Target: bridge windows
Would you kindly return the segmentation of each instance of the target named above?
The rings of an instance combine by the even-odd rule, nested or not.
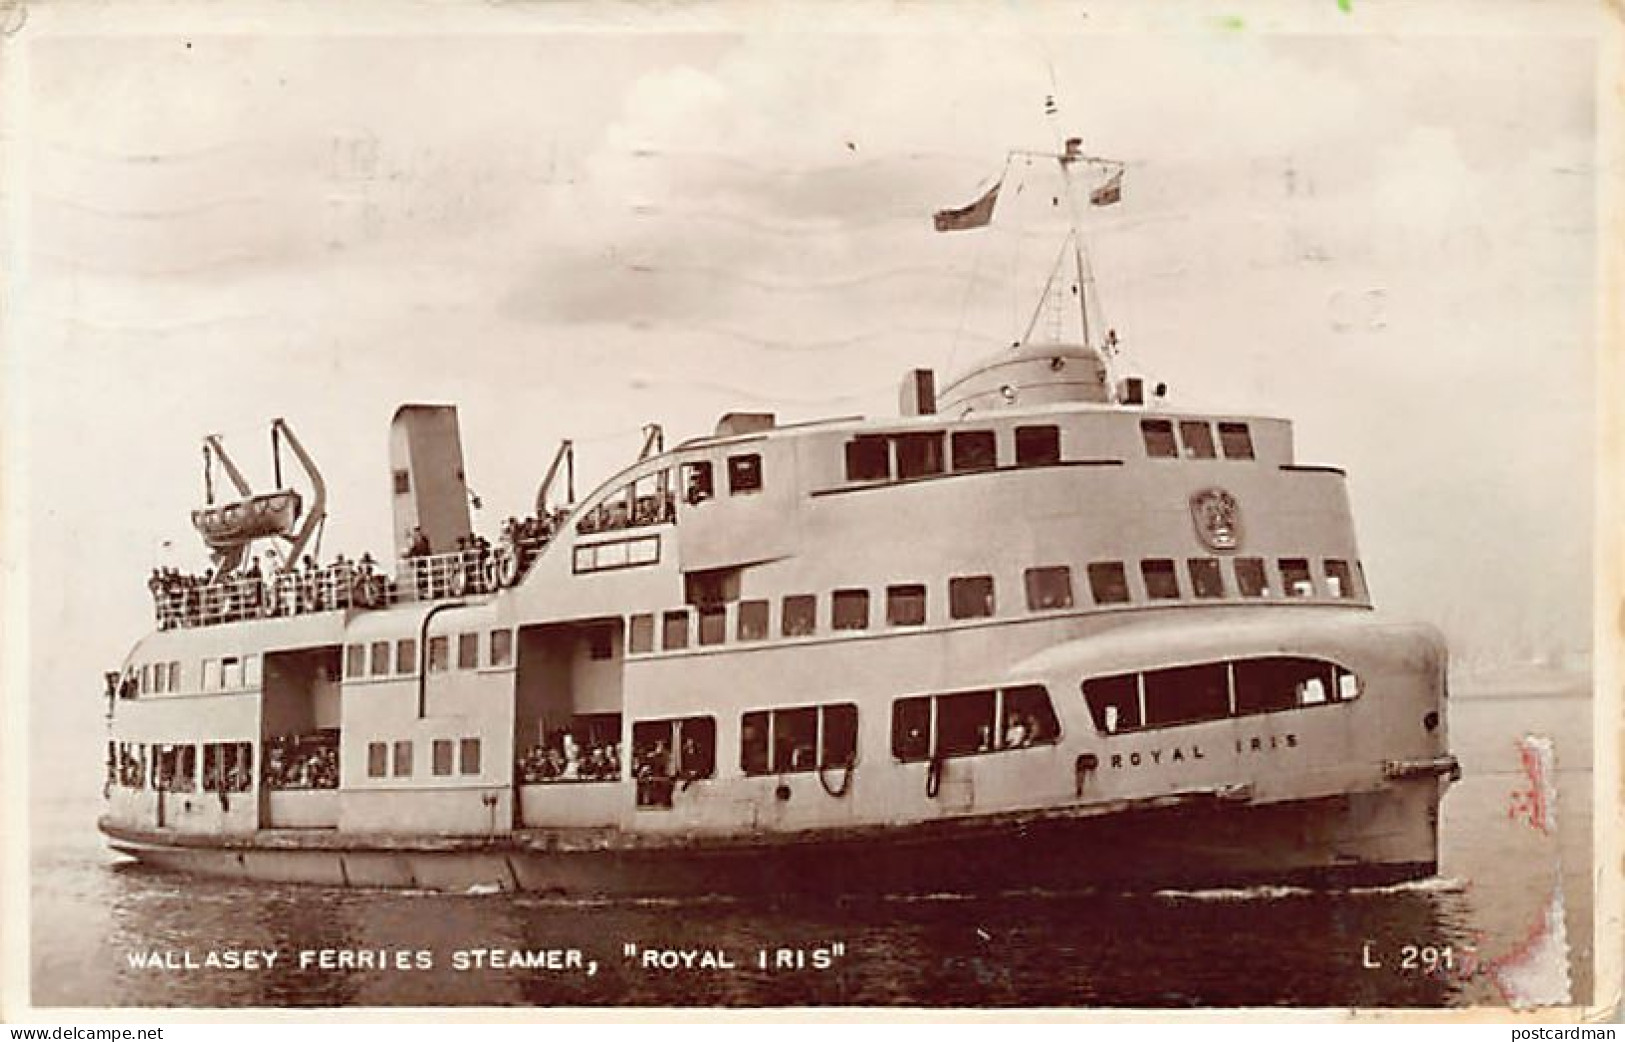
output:
[[[847,443],[845,448],[846,476],[848,481],[861,482],[874,482],[890,480],[890,454],[889,439],[882,435],[860,435]]]
[[[1303,598],[1313,596],[1315,592],[1310,572],[1309,563],[1306,558],[1280,558],[1279,563],[1284,591],[1287,597]]]
[[[1328,594],[1332,597],[1342,599],[1353,599],[1356,595],[1349,563],[1345,560],[1327,559],[1324,563],[1324,572]]]
[[[715,492],[712,463],[705,461],[684,463],[681,467],[685,501],[690,505],[696,505],[714,497]]]
[[[817,602],[815,595],[788,595],[782,599],[781,629],[784,636],[789,637],[810,636],[816,631]]]
[[[1025,685],[1002,689],[986,689],[898,699],[893,703],[892,750],[895,757],[906,762],[935,758],[972,755],[1052,743],[1060,736],[1059,724],[1046,690],[1041,685]]]
[[[748,454],[727,457],[730,495],[746,494],[760,492],[763,484],[761,457],[757,454]]]
[[[1178,454],[1172,421],[1157,419],[1146,419],[1141,421],[1141,432],[1147,455],[1154,458],[1177,458]]]
[[[1061,462],[1060,436],[1059,428],[1052,425],[1039,426],[1019,426],[1014,429],[1017,467],[1047,466]]]
[[[844,703],[748,712],[741,717],[741,769],[748,776],[799,772],[831,767],[844,767],[856,761],[857,711],[855,704]]]
[[[926,620],[926,586],[918,584],[891,586],[887,588],[887,621],[889,626],[922,626]]]
[[[1192,459],[1213,459],[1217,456],[1211,425],[1205,421],[1192,421],[1188,420],[1179,422],[1179,432],[1185,458]]]
[[[1071,608],[1073,603],[1070,568],[1066,566],[1049,566],[1027,569],[1024,576],[1025,580],[1027,605],[1030,610],[1051,610]]]
[[[832,628],[836,630],[859,630],[869,628],[869,594],[867,590],[857,589],[835,590],[832,597]]]
[[[992,616],[995,611],[995,590],[993,577],[985,576],[952,577],[949,582],[950,616],[954,619],[966,619]]]
[[[1246,423],[1232,422],[1220,422],[1218,426],[1220,444],[1225,458],[1233,460],[1254,460],[1254,450],[1249,427]]]
[[[1130,597],[1124,564],[1119,561],[1090,562],[1087,571],[1093,600],[1098,604],[1127,603]]]
[[[1086,679],[1081,686],[1097,730],[1105,734],[1226,719],[1350,701],[1359,697],[1361,684],[1356,674],[1332,662],[1306,657],[1264,656],[1252,658],[1119,674]]]
[[[1263,559],[1255,557],[1242,557],[1234,559],[1234,567],[1237,585],[1242,596],[1249,598],[1262,598],[1270,596],[1270,589],[1268,576]]]
[[[903,480],[941,474],[944,470],[943,432],[919,432],[894,435],[897,464],[897,477]]]
[[[1225,589],[1220,561],[1213,558],[1193,558],[1187,560],[1188,571],[1192,589],[1196,599],[1211,599],[1225,597]]]
[[[744,642],[765,640],[768,636],[769,618],[769,602],[765,600],[739,601],[737,623],[737,639]]]
[[[1149,559],[1141,561],[1141,570],[1147,596],[1152,599],[1178,599],[1180,594],[1174,562],[1170,559]]]
[[[952,465],[954,472],[967,472],[996,469],[997,463],[996,433],[989,430],[956,431],[951,435]]]
[[[445,672],[449,669],[450,661],[450,655],[449,636],[440,635],[430,637],[428,643],[428,672]]]

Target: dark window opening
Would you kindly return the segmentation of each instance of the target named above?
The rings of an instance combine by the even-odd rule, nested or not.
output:
[[[1211,425],[1204,421],[1181,421],[1179,425],[1180,437],[1184,447],[1185,458],[1208,459],[1216,458],[1216,449]]]
[[[1046,689],[1039,685],[1028,685],[1004,690],[1002,694],[1000,730],[1000,748],[1021,748],[1036,744],[1054,743],[1059,738],[1060,726]]]
[[[366,666],[366,647],[362,644],[351,644],[346,646],[345,671],[346,676],[355,677],[364,675]]]
[[[410,474],[408,470],[400,469],[393,471],[393,486],[395,495],[410,495],[411,487]]]
[[[950,614],[953,619],[962,619],[992,616],[995,612],[995,593],[993,579],[989,576],[951,578],[949,583],[950,603]]]
[[[955,756],[990,751],[994,748],[995,696],[994,691],[974,691],[948,695],[937,696],[936,751],[939,756]]]
[[[381,676],[388,675],[389,670],[391,646],[388,641],[372,642],[371,652],[370,675],[375,676]]]
[[[734,495],[758,492],[762,489],[762,469],[760,456],[755,454],[728,457],[728,469],[730,494]]]
[[[1227,668],[1221,663],[1149,671],[1144,674],[1146,726],[1155,727],[1222,719],[1229,717],[1229,697]]]
[[[727,568],[688,572],[684,574],[685,602],[692,605],[706,605],[717,604],[738,599],[740,587],[740,568],[731,567]]]
[[[1082,688],[1097,730],[1107,734],[1136,729],[1142,726],[1139,699],[1139,679],[1137,674],[1121,674],[1112,676],[1093,678],[1084,682]]]
[[[1127,603],[1130,598],[1124,563],[1116,561],[1089,563],[1087,570],[1093,600],[1098,604]]]
[[[458,669],[472,669],[477,667],[479,655],[479,633],[464,633],[459,635],[458,648]]]
[[[816,629],[816,597],[812,595],[790,595],[783,598],[781,616],[781,627],[784,637],[812,636]]]
[[[703,646],[721,645],[726,641],[726,608],[722,605],[699,607],[698,643]]]
[[[1016,427],[1015,432],[1016,466],[1043,466],[1059,463],[1061,459],[1059,428],[1053,426]]]
[[[769,603],[765,600],[740,601],[738,607],[737,636],[740,641],[758,641],[766,639],[768,632]]]
[[[687,611],[673,611],[664,613],[663,623],[662,650],[678,650],[688,647],[689,617]]]
[[[893,705],[892,724],[892,753],[898,760],[913,761],[928,759],[930,752],[931,701],[930,697],[915,697],[896,700]]]
[[[1207,558],[1194,558],[1187,561],[1190,580],[1195,597],[1203,599],[1223,598],[1225,591],[1220,563],[1217,559]]]
[[[741,728],[741,767],[746,775],[779,774],[814,770],[823,767],[842,767],[856,761],[857,706],[847,703],[752,712],[743,714]]]
[[[712,498],[715,494],[714,490],[713,471],[711,462],[688,462],[681,467],[685,501],[690,505],[696,505]]]
[[[513,653],[513,632],[510,628],[490,631],[490,665],[494,667],[505,666],[511,664]]]
[[[396,777],[407,777],[412,775],[413,744],[411,741],[396,741],[393,747],[392,775]]]
[[[1304,558],[1283,558],[1278,561],[1281,572],[1284,592],[1286,596],[1295,598],[1312,597],[1315,592],[1310,572],[1308,560]]]
[[[775,772],[812,770],[816,765],[818,710],[814,707],[778,710],[772,714],[773,735],[772,742],[772,761]]]
[[[889,440],[883,436],[864,435],[849,441],[845,447],[846,461],[846,476],[848,481],[885,481],[890,479],[890,451]]]
[[[478,775],[481,770],[481,741],[477,738],[464,738],[459,741],[459,773],[463,775]]]
[[[887,588],[887,623],[892,626],[912,626],[923,625],[926,620],[926,588],[922,585],[900,585]]]
[[[388,754],[388,748],[385,742],[373,742],[368,744],[368,768],[367,772],[369,777],[379,778],[387,776]]]
[[[1346,560],[1328,559],[1324,562],[1327,587],[1329,595],[1336,598],[1349,599],[1356,597],[1351,570]]]
[[[900,434],[895,437],[896,445],[898,475],[900,479],[918,478],[944,473],[943,438],[941,432]]]
[[[428,668],[430,672],[446,672],[449,668],[450,649],[449,644],[449,637],[443,635],[430,637],[428,644]]]
[[[853,704],[835,704],[822,707],[822,733],[820,767],[845,767],[854,763],[856,759],[858,727],[858,707]]]
[[[606,625],[595,625],[586,629],[584,636],[588,647],[589,658],[596,661],[611,660],[614,656],[613,628]]]
[[[1251,598],[1268,597],[1270,593],[1268,575],[1263,559],[1254,557],[1236,558],[1234,565],[1238,587],[1242,596]]]
[[[953,433],[951,437],[953,468],[956,472],[995,469],[997,465],[996,437],[993,431],[963,431]]]
[[[867,629],[869,622],[869,595],[867,590],[848,590],[835,590],[832,599],[832,627],[836,630],[854,630]]]
[[[1178,452],[1171,421],[1165,420],[1148,419],[1141,421],[1141,431],[1147,455],[1156,458],[1177,458]]]
[[[1359,682],[1353,674],[1328,662],[1295,657],[1271,657],[1239,661],[1234,664],[1237,714],[1255,714],[1322,704],[1334,700],[1351,700],[1359,695]]]
[[[1030,610],[1047,610],[1071,608],[1073,604],[1070,570],[1068,566],[1049,566],[1027,569],[1025,575],[1027,605]]]
[[[435,776],[450,776],[453,772],[453,743],[449,740],[434,740],[432,746],[432,771]]]
[[[397,674],[414,674],[417,670],[417,643],[415,639],[408,638],[397,641],[395,670]]]
[[[652,614],[637,614],[630,617],[628,641],[630,654],[644,654],[654,651],[654,620]]]
[[[1147,596],[1151,599],[1178,599],[1180,595],[1174,562],[1170,559],[1148,559],[1141,562],[1142,577],[1146,588]]]
[[[1250,460],[1254,458],[1254,450],[1249,428],[1246,423],[1222,422],[1218,424],[1221,449],[1226,459],[1235,459]]]

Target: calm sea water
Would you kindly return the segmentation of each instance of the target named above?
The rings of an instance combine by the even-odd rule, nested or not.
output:
[[[227,884],[154,872],[108,854],[95,831],[96,800],[39,802],[34,809],[32,995],[38,1006],[828,1005],[1221,1007],[1226,1006],[1441,1006],[1506,1002],[1501,972],[1508,960],[1540,939],[1565,941],[1574,999],[1586,999],[1591,989],[1591,703],[1580,684],[1542,684],[1459,695],[1451,704],[1452,743],[1465,771],[1444,805],[1441,876],[1397,887],[1315,892],[1286,888],[1128,893],[1040,893],[787,903],[703,900],[582,903],[507,895],[466,896]],[[1544,835],[1510,810],[1526,784],[1517,742],[1525,733],[1550,736],[1558,754],[1556,833]],[[456,969],[455,954],[476,949],[574,949],[598,967],[593,975],[571,968]],[[297,953],[339,949],[430,953],[431,969],[300,968]],[[278,952],[270,969],[137,968],[134,954],[157,951],[179,958],[246,949]],[[733,968],[646,969],[624,954],[627,947],[685,950]],[[761,968],[759,951],[795,951],[784,968]],[[1553,897],[1562,902],[1561,928],[1541,930]],[[825,967],[815,965],[814,951],[840,945]],[[1414,967],[1403,966],[1407,945],[1418,948]]]

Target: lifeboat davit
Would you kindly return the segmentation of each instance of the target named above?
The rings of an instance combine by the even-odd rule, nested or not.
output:
[[[192,523],[206,543],[213,549],[223,549],[242,545],[257,538],[284,535],[292,531],[300,513],[301,501],[298,492],[283,490],[249,497],[235,502],[196,509],[191,514]]]

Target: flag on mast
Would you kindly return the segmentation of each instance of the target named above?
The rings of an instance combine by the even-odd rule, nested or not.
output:
[[[1002,183],[1002,179],[973,203],[961,208],[940,210],[935,213],[933,218],[935,230],[941,232],[973,229],[986,226],[990,223]]]
[[[1123,171],[1119,170],[1112,174],[1109,179],[1090,193],[1090,203],[1095,206],[1108,206],[1120,202]]]

